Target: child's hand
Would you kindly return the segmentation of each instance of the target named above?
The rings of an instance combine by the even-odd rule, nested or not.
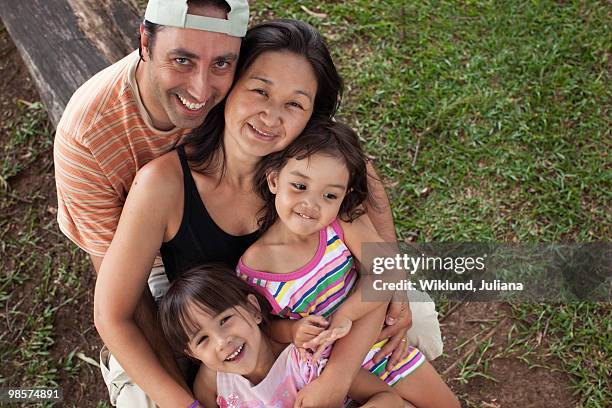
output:
[[[292,328],[292,334],[293,342],[298,349],[301,358],[305,360],[305,355],[306,343],[316,338],[325,331],[329,323],[324,317],[316,315],[311,315],[296,321]]]
[[[332,318],[328,329],[323,331],[314,338],[304,344],[304,347],[312,350],[316,350],[313,356],[313,360],[318,362],[318,360],[325,349],[330,346],[337,340],[345,336],[349,333],[352,326],[352,320],[346,317],[335,315]]]

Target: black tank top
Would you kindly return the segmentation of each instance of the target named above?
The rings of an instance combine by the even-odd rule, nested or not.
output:
[[[235,268],[239,258],[249,246],[255,242],[259,235],[259,231],[240,236],[231,235],[222,230],[211,218],[201,199],[187,162],[183,146],[178,146],[177,151],[183,172],[184,184],[184,207],[182,221],[177,233],[170,241],[162,243],[160,251],[167,276],[171,282],[189,269],[207,262],[226,262],[231,268]]]

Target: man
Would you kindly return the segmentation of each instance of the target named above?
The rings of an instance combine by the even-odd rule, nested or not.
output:
[[[94,268],[98,272],[104,255],[113,237],[128,192],[137,170],[148,162],[172,149],[184,134],[203,123],[208,112],[225,97],[232,83],[241,43],[247,28],[249,10],[247,0],[150,0],[140,30],[140,53],[134,52],[94,76],[77,90],[68,104],[57,128],[54,149],[58,203],[58,221],[61,231],[90,255]],[[115,360],[104,355],[102,367],[113,405],[137,407],[154,405],[137,386],[132,384]],[[182,378],[154,317],[155,306],[150,293],[145,293],[141,299],[138,323],[155,345],[165,366],[179,382]],[[153,292],[163,293],[163,268],[157,267],[152,272],[151,287]]]

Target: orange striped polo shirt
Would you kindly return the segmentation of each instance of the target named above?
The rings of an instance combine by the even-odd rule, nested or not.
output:
[[[57,127],[54,146],[55,175],[58,200],[58,221],[60,229],[66,236],[91,255],[104,256],[113,238],[127,194],[137,171],[148,162],[174,148],[179,139],[190,130],[184,129],[161,131],[155,129],[142,103],[136,83],[135,74],[139,56],[137,50],[92,77],[77,90],[70,100]]]

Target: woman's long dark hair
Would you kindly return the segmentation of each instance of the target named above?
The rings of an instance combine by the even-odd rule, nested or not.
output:
[[[277,221],[278,216],[275,206],[275,196],[270,192],[267,181],[267,175],[271,172],[279,172],[292,157],[298,160],[307,159],[317,153],[322,153],[343,161],[349,172],[347,191],[339,210],[339,217],[344,221],[349,222],[357,218],[365,212],[361,206],[368,198],[368,188],[366,164],[366,159],[355,131],[347,125],[325,118],[318,117],[312,118],[300,136],[293,141],[288,147],[281,151],[267,155],[259,162],[255,176],[256,190],[265,203],[258,220],[260,231],[264,232]]]
[[[280,19],[265,22],[257,25],[248,30],[242,42],[234,83],[253,63],[259,56],[266,52],[291,52],[303,57],[311,64],[317,80],[317,92],[315,98],[312,117],[332,118],[338,109],[343,91],[343,82],[337,71],[325,42],[319,32],[309,24],[302,21],[286,19]],[[220,168],[224,170],[224,161],[222,153],[223,141],[225,100],[211,110],[203,124],[188,135],[185,139],[184,143],[189,145],[187,157],[191,164],[201,172],[206,173],[212,173]]]

